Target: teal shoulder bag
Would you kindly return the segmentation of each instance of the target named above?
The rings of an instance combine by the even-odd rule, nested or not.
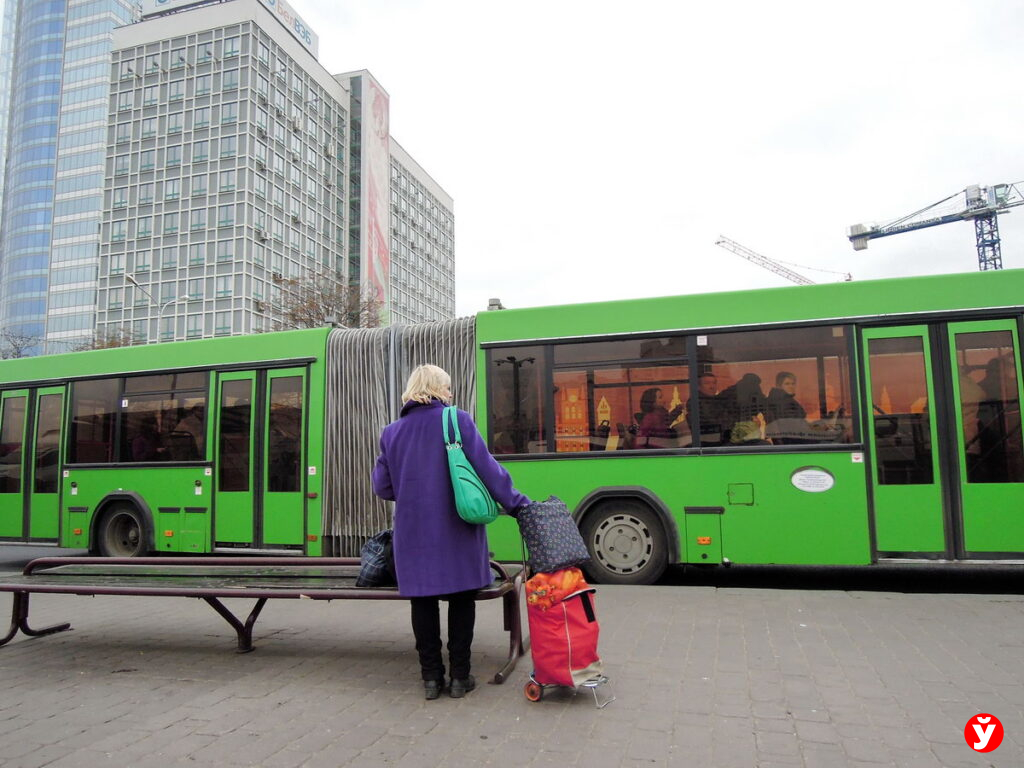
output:
[[[456,407],[449,406],[443,409],[443,431],[452,486],[458,515],[465,521],[474,524],[488,524],[497,518],[500,509],[479,477],[463,451]]]

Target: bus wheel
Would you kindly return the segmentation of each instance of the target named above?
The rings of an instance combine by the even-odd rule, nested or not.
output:
[[[615,501],[602,504],[586,516],[581,531],[592,559],[585,567],[590,578],[599,583],[630,584],[651,584],[661,576],[667,564],[667,542],[663,527],[655,513],[644,504],[631,501]]]
[[[146,554],[141,515],[133,506],[116,506],[107,511],[101,520],[97,534],[98,546],[101,555],[107,557],[134,557]]]

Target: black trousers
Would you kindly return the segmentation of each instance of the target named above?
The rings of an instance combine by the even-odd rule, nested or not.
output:
[[[410,598],[412,623],[423,680],[443,680],[445,673],[442,650],[439,600],[448,601],[448,649],[451,678],[464,679],[469,676],[471,651],[475,622],[475,591],[468,591],[449,595]]]

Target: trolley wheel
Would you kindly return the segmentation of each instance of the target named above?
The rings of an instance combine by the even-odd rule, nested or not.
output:
[[[524,686],[524,692],[525,696],[529,701],[536,702],[541,700],[543,695],[543,687],[539,684],[531,680]]]

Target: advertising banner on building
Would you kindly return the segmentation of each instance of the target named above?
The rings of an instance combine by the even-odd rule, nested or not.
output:
[[[390,151],[389,128],[389,96],[371,76],[363,76],[361,127],[362,166],[361,247],[361,284],[380,302],[382,323],[387,323],[390,311]]]

